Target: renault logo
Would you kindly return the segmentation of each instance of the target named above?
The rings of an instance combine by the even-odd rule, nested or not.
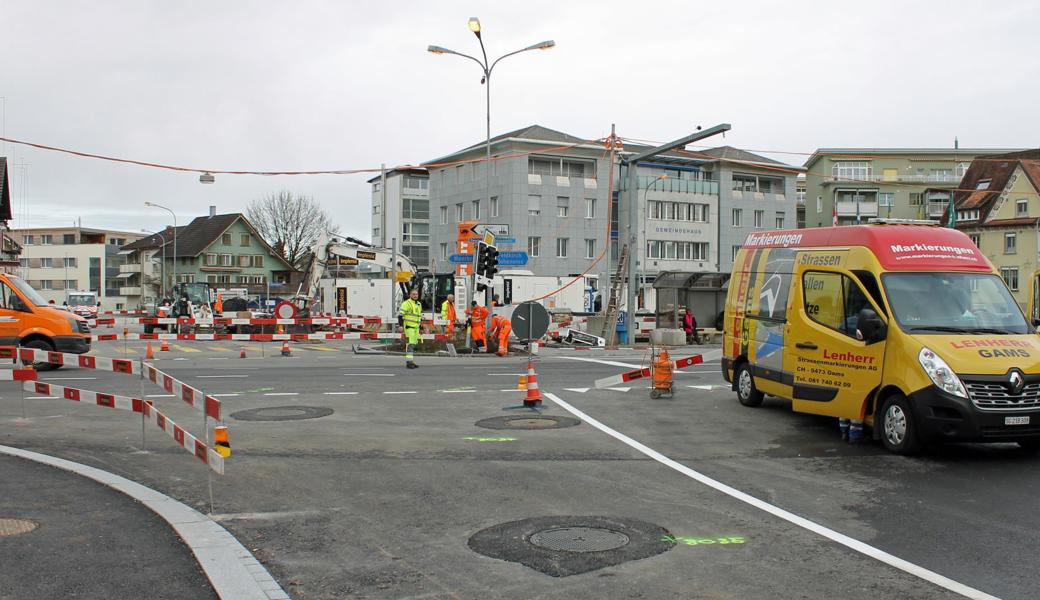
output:
[[[1021,394],[1025,384],[1024,377],[1018,370],[1013,370],[1009,376],[1009,387],[1011,392],[1016,395]]]

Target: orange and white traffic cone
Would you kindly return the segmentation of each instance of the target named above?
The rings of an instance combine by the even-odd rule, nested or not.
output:
[[[243,346],[241,347],[240,348],[240,358],[242,359],[246,358],[246,350],[244,346]]]
[[[153,348],[150,342],[151,341],[149,341],[146,346],[146,354],[145,358],[148,360],[151,360],[155,358]]]
[[[291,357],[291,351],[287,340],[284,341],[281,349],[281,355],[284,357]]]
[[[166,352],[170,350],[168,341],[164,339],[161,342],[160,347],[160,351]]]
[[[527,394],[522,405],[526,408],[533,408],[541,405],[542,399],[537,381],[537,376],[534,370],[533,363],[529,361],[528,365],[527,384]]]

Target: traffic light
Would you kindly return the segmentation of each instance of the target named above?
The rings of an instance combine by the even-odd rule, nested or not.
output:
[[[482,241],[476,244],[474,256],[474,273],[480,276],[484,276],[485,270],[485,262],[489,247]],[[485,291],[486,285],[482,283],[478,282],[475,289],[479,292]]]
[[[495,246],[486,246],[485,251],[482,255],[484,262],[484,274],[487,278],[492,279],[498,271],[498,258],[499,252]]]

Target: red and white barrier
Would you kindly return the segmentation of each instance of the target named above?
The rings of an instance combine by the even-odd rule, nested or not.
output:
[[[95,404],[104,407],[130,411],[136,413],[142,413],[144,403],[141,399],[74,388],[38,381],[27,381],[22,385],[26,391],[51,396],[57,396],[69,400]]]
[[[207,395],[195,388],[181,382],[157,369],[149,364],[144,364],[145,377],[168,392],[172,393],[189,405],[204,413],[208,417],[217,421],[221,421],[221,402],[213,396]]]
[[[118,324],[129,325],[133,324],[148,325],[166,325],[225,326],[248,325],[274,326],[281,325],[328,326],[343,326],[360,328],[388,324],[395,321],[385,321],[380,317],[335,317],[289,318],[285,319],[273,318],[232,318],[218,317],[197,319],[188,317],[112,317],[110,318],[96,318],[88,319],[88,326],[93,327]],[[429,325],[446,325],[447,321],[437,317],[433,319],[424,319],[423,323]]]
[[[198,334],[155,333],[97,334],[92,336],[93,341],[138,340],[200,341],[219,341],[223,340],[269,342],[274,341],[348,340],[375,340],[386,339],[393,340],[402,338],[402,333],[336,332],[318,332],[316,333],[281,334],[228,334],[224,333]],[[420,339],[430,341],[451,339],[445,334],[421,334]]]
[[[600,379],[595,381],[594,387],[599,388],[611,387],[642,378],[649,377],[651,373],[651,368],[647,367],[641,369],[620,374]],[[673,365],[675,369],[679,369],[704,362],[702,355],[694,355],[673,361]]]
[[[158,427],[164,431],[187,451],[195,456],[215,472],[224,475],[224,458],[211,448],[171,420],[155,407],[151,401],[145,401],[143,408],[144,415]]]
[[[0,381],[20,381],[31,382],[37,380],[37,372],[33,369],[5,369],[0,371]]]
[[[84,368],[110,371],[127,374],[141,374],[139,363],[133,360],[91,356],[92,355],[51,352],[39,349],[22,347],[18,351],[19,358],[25,363],[42,362],[58,365],[78,366]]]

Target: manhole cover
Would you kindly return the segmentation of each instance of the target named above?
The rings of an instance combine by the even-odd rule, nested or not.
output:
[[[540,531],[530,536],[529,541],[536,546],[553,550],[572,552],[598,552],[612,550],[628,544],[630,540],[627,535],[604,528],[580,527],[567,527]]]
[[[493,417],[479,421],[475,424],[480,427],[499,430],[506,429],[521,429],[525,430],[546,429],[556,429],[576,426],[582,422],[578,419],[562,416],[520,416],[511,416]]]
[[[34,521],[26,519],[10,518],[0,518],[0,537],[5,537],[28,533],[38,528],[39,524]]]
[[[298,406],[279,406],[245,410],[232,413],[231,417],[237,420],[250,421],[284,421],[314,419],[328,416],[334,413],[332,409],[324,407]]]
[[[560,516],[556,517],[539,517],[504,523],[479,531],[469,538],[468,545],[473,551],[489,557],[519,563],[550,576],[560,577],[584,573],[634,560],[648,558],[669,550],[676,545],[675,538],[665,529],[654,524],[635,519],[591,516]]]

